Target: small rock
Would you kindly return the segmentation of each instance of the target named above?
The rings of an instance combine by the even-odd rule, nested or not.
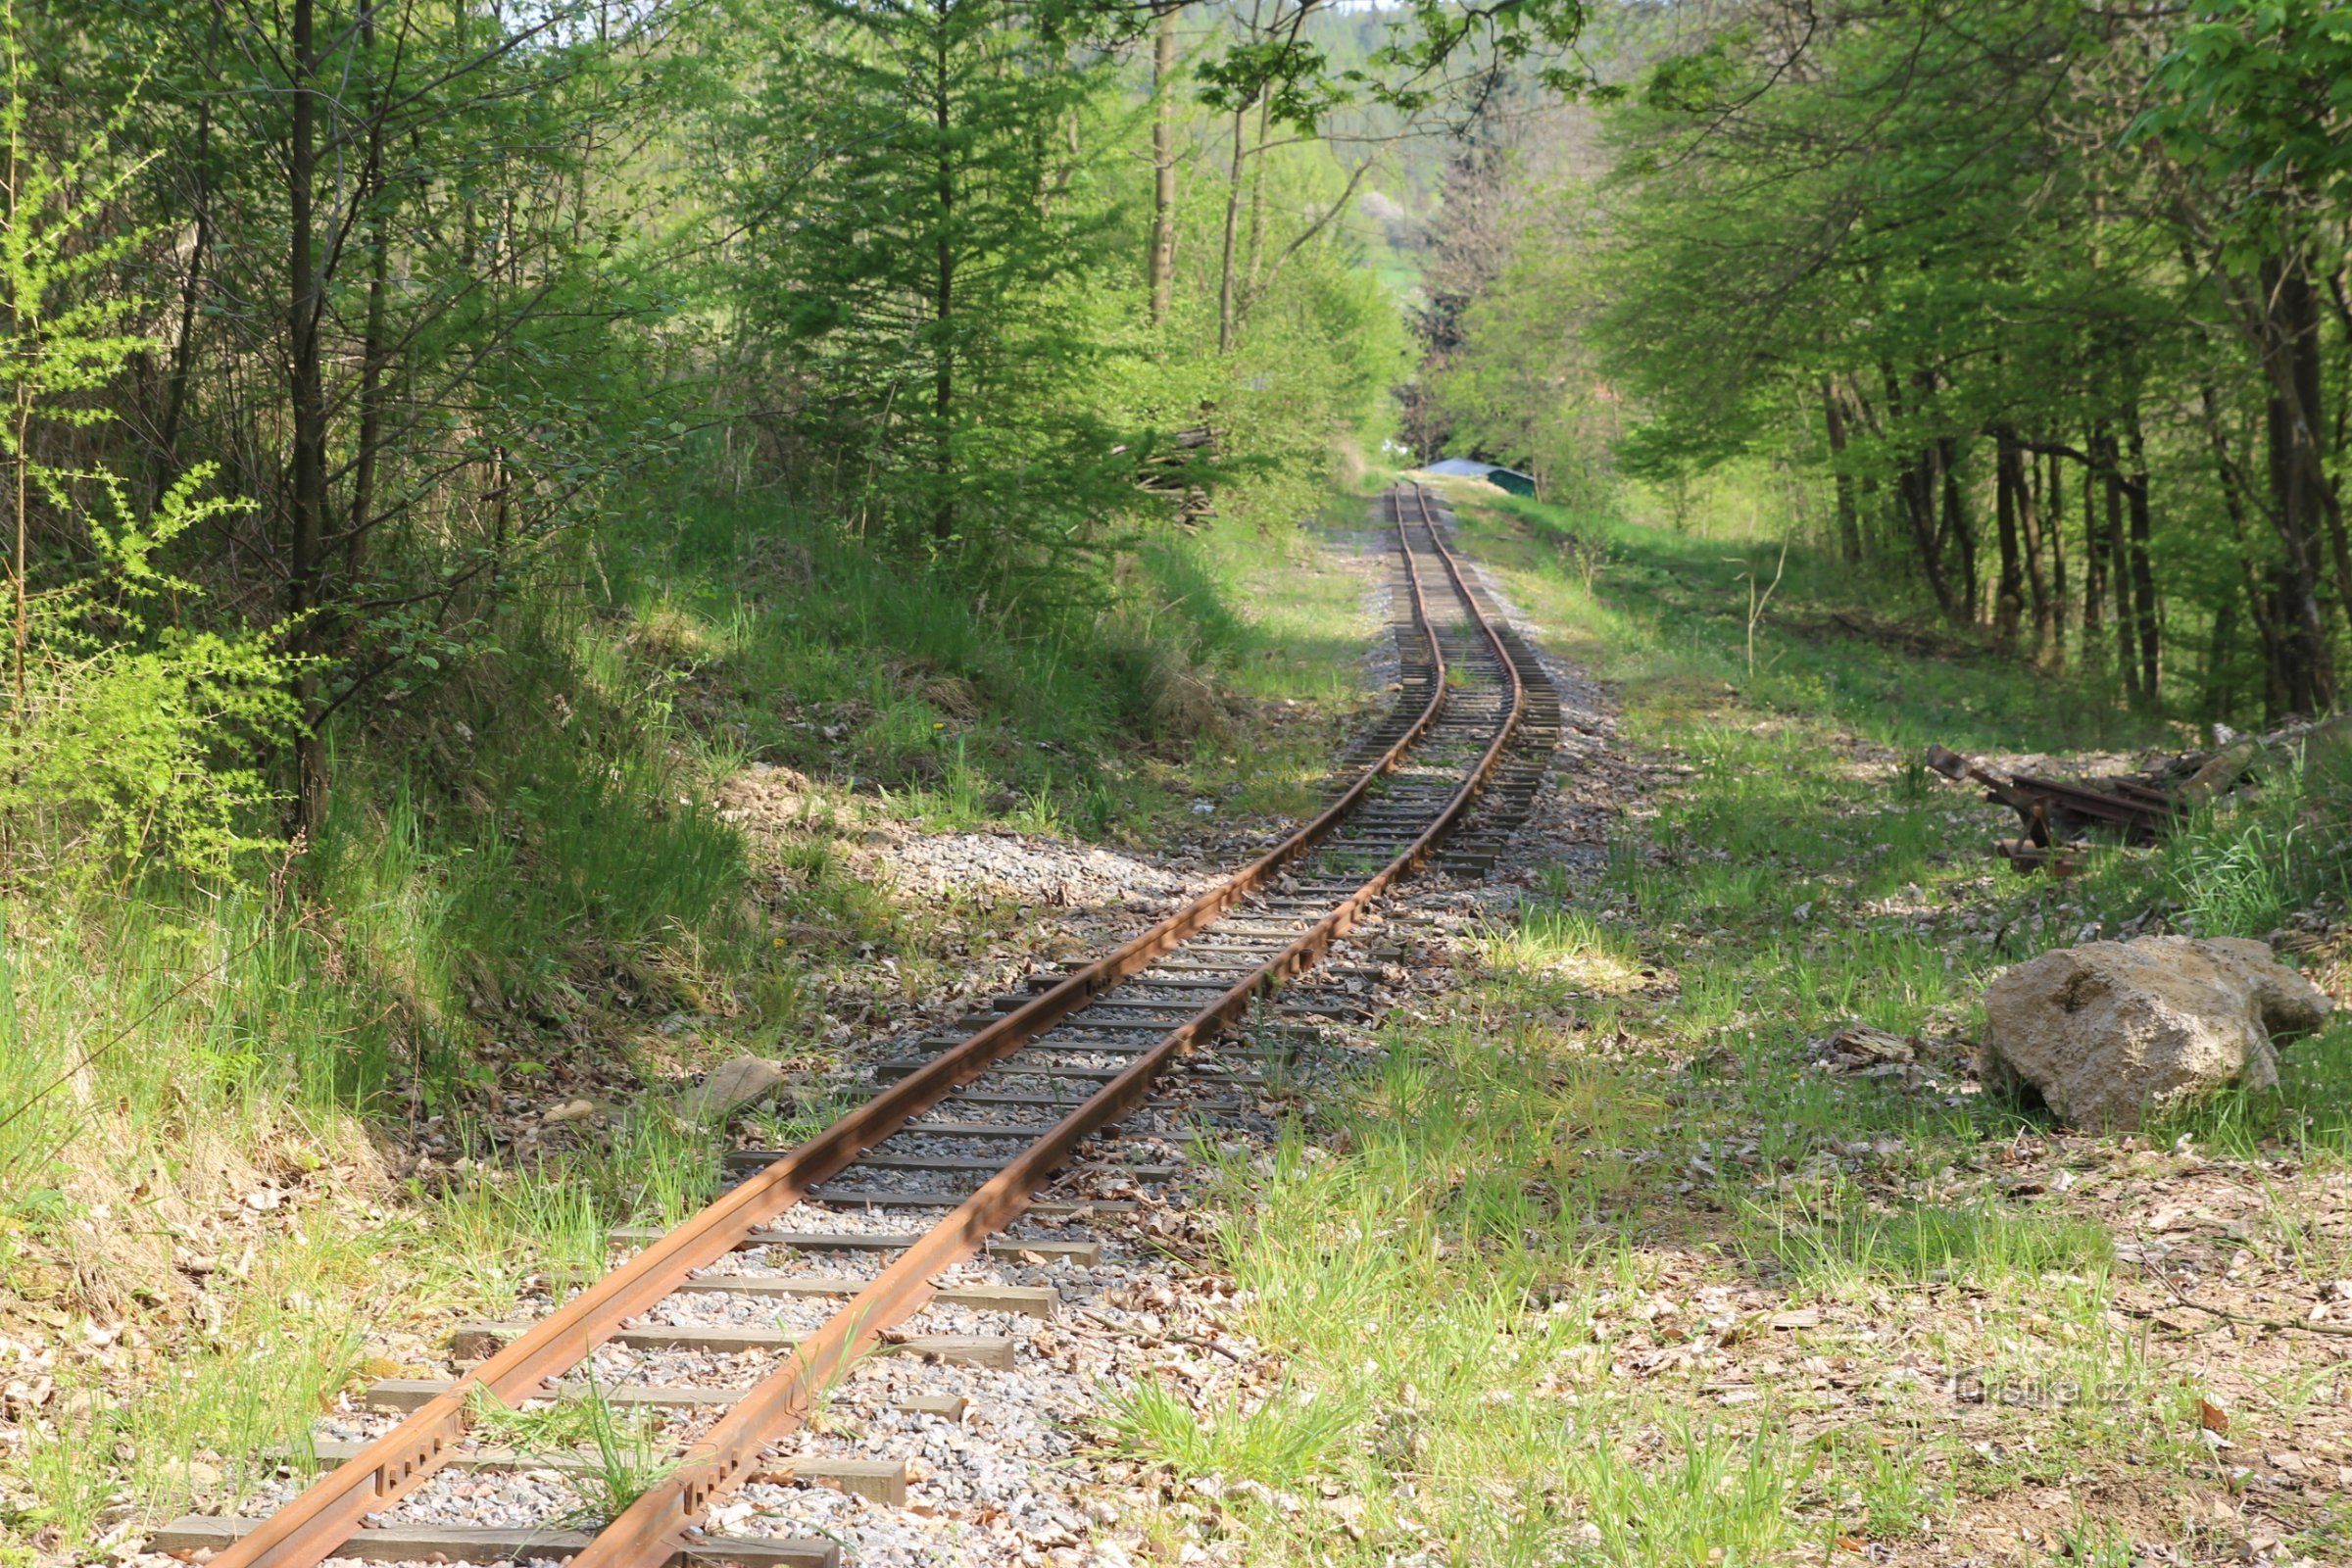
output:
[[[688,1121],[723,1123],[738,1111],[770,1096],[786,1079],[778,1063],[746,1054],[730,1059],[711,1071],[701,1084],[678,1095],[675,1103],[679,1115]]]
[[[595,1115],[598,1108],[594,1102],[585,1099],[574,1099],[550,1108],[543,1113],[542,1120],[551,1125],[559,1125],[587,1119]]]
[[[2195,1101],[2232,1082],[2268,1089],[2278,1083],[2275,1035],[2315,1029],[2332,1007],[2328,998],[2256,941],[2167,936],[2055,950],[2002,973],[1987,989],[1980,1074],[1988,1085],[2033,1089],[2063,1120],[2080,1125],[2133,1129],[2146,1115]]]
[[[166,1460],[160,1467],[160,1478],[167,1487],[193,1494],[206,1494],[219,1487],[222,1479],[222,1472],[219,1466],[196,1458],[174,1458]]]

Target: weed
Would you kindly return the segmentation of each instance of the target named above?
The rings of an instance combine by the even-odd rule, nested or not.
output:
[[[567,1522],[598,1526],[624,1512],[676,1467],[657,1415],[648,1409],[619,1409],[605,1396],[591,1369],[587,1393],[565,1396],[530,1411],[515,1410],[476,1384],[468,1393],[468,1418],[475,1432],[488,1441],[509,1445],[527,1458],[560,1469],[582,1498],[581,1509]]]
[[[1252,1481],[1284,1491],[1304,1487],[1326,1469],[1331,1453],[1354,1432],[1358,1416],[1341,1402],[1280,1388],[1259,1399],[1231,1396],[1202,1409],[1156,1382],[1145,1381],[1131,1391],[1104,1394],[1102,1425],[1117,1446],[1149,1462],[1162,1464],[1184,1478],[1215,1477]]]

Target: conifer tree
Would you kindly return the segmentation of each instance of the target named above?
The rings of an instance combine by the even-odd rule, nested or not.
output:
[[[999,0],[815,0],[784,24],[811,29],[754,111],[759,165],[738,193],[748,209],[743,318],[749,332],[774,332],[804,386],[803,425],[826,448],[869,528],[879,522],[903,545],[972,562],[1004,563],[1040,548],[1084,543],[1089,519],[1132,494],[1118,468],[1112,433],[1089,414],[1082,383],[1106,332],[1091,296],[1108,258],[1106,216],[1089,180],[1083,129],[1102,76],[1039,24]]]

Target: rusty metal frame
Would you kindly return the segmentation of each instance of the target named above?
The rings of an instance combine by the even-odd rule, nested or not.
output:
[[[1290,946],[1175,1029],[1042,1136],[888,1266],[874,1281],[798,1346],[787,1360],[736,1402],[661,1484],[645,1493],[572,1560],[572,1568],[640,1568],[669,1560],[709,1504],[760,1459],[768,1446],[797,1428],[819,1394],[835,1385],[884,1332],[929,1302],[941,1272],[978,1253],[989,1236],[1014,1221],[1084,1139],[1116,1121],[1148,1096],[1154,1080],[1186,1050],[1236,1020],[1258,992],[1314,963],[1391,883],[1417,867],[1460,819],[1505,752],[1524,716],[1527,699],[1521,674],[1438,534],[1423,490],[1412,491],[1438,556],[1509,682],[1510,702],[1494,739],[1432,824],[1387,865]],[[1435,663],[1436,689],[1419,724],[1372,771],[1383,771],[1434,719],[1444,699],[1445,665],[1398,504],[1397,525],[1415,611]]]
[[[472,1393],[478,1389],[510,1404],[545,1395],[545,1385],[757,1228],[1028,1041],[1183,942],[1330,835],[1434,724],[1446,702],[1446,665],[1411,551],[1400,497],[1396,508],[1413,605],[1433,663],[1431,696],[1415,722],[1322,813],[1215,889],[963,1040],[672,1229],[473,1369],[212,1559],[215,1568],[312,1568],[336,1553],[369,1513],[381,1510],[438,1470],[466,1431]],[[1524,713],[1525,697],[1518,671],[1436,532],[1424,491],[1412,491],[1440,560],[1510,680],[1512,707],[1496,739],[1430,830],[1283,954],[1175,1030],[1027,1150],[911,1249],[726,1415],[672,1475],[608,1527],[575,1562],[583,1568],[663,1552],[703,1504],[807,1409],[814,1367],[836,1378],[881,1332],[929,1298],[929,1277],[968,1254],[1014,1217],[1078,1142],[1145,1098],[1152,1081],[1178,1053],[1239,1015],[1254,992],[1313,962],[1377,894],[1427,857],[1483,786]]]

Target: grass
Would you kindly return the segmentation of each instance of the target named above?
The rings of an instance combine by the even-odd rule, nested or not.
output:
[[[1468,982],[1425,1021],[1390,1025],[1379,1068],[1286,1145],[1273,1180],[1236,1171],[1214,1266],[1233,1277],[1240,1322],[1284,1371],[1262,1405],[1178,1412],[1150,1389],[1122,1396],[1109,1437],[1173,1475],[1252,1476],[1270,1494],[1222,1493],[1223,1514],[1200,1527],[1244,1561],[1697,1564],[1935,1559],[2132,1561],[2155,1546],[2217,1550],[2216,1507],[2328,1561],[2344,1528],[2320,1491],[2252,1491],[2232,1468],[2265,1447],[2351,1453],[2327,1342],[2229,1335],[2178,1304],[2146,1269],[2151,1247],[2197,1269],[2198,1290],[2256,1313],[2304,1312],[2352,1252],[2336,1191],[2352,1167],[2352,1027],[2289,1046],[2279,1093],[2230,1093],[2136,1139],[2082,1137],[1976,1090],[1960,1069],[1988,975],[2041,950],[2150,919],[2206,934],[2266,935],[2301,916],[2315,931],[2309,961],[2334,964],[2352,798],[2352,762],[2327,756],[2277,775],[2253,804],[2202,817],[2156,852],[2106,854],[2069,883],[1994,874],[1983,850],[2001,814],[1914,765],[1920,745],[2055,750],[2150,738],[2094,681],[2020,682],[2005,665],[1764,624],[1751,677],[1739,565],[1724,543],[1511,505],[1464,511],[1464,535],[1552,645],[1614,683],[1628,746],[1661,769],[1594,873],[1550,872],[1462,956]],[[1811,1064],[1811,1044],[1851,1021],[1920,1041],[1914,1078],[1832,1075]],[[1349,1422],[1298,1454],[1252,1437],[1247,1413],[1307,1401]],[[1791,621],[1817,629],[1841,586],[1793,551],[1780,600]],[[2200,1441],[2202,1400],[2230,1411],[2233,1454]],[[1599,567],[1546,532],[1606,528]]]
[[[570,1522],[594,1528],[621,1514],[676,1468],[659,1417],[651,1410],[614,1407],[591,1375],[587,1394],[561,1397],[529,1410],[515,1410],[477,1386],[471,1393],[471,1427],[483,1443],[509,1446],[529,1461],[560,1463],[582,1503]]]
[[[743,1051],[826,1066],[838,994],[930,996],[1025,932],[1029,914],[985,894],[913,901],[859,867],[866,833],[886,821],[936,831],[1000,828],[1150,844],[1207,799],[1225,815],[1288,812],[1310,801],[1356,692],[1360,578],[1327,569],[1305,542],[1238,517],[1137,551],[1098,602],[1010,615],[931,572],[892,564],[776,500],[632,506],[498,629],[503,656],[458,669],[375,729],[334,735],[334,794],[308,853],[232,890],[140,881],[81,904],[12,906],[0,930],[0,1565],[86,1558],[175,1510],[230,1507],[338,1393],[430,1363],[445,1324],[603,1269],[611,1225],[673,1223],[707,1200],[716,1177],[713,1136],[659,1112],[663,1086]],[[824,1123],[829,1104],[778,1107],[758,1132],[789,1145]],[[793,808],[764,817],[739,809],[744,782],[786,790]],[[594,1113],[558,1127],[540,1112],[578,1099]]]
[[[1777,540],[1720,538],[1636,524],[1607,512],[1567,510],[1508,496],[1464,513],[1465,536],[1484,558],[1550,578],[1579,599],[1575,635],[1605,640],[1612,672],[1642,684],[1659,711],[1699,720],[1728,687],[1755,710],[1798,712],[1918,751],[1933,739],[1958,750],[2026,749],[2059,736],[2071,747],[2130,745],[2155,737],[2147,721],[2130,714],[2103,671],[2029,680],[1969,636],[1922,625],[1924,616],[1886,623],[1883,597],[1832,557],[1799,544],[1788,549],[1784,569]],[[1768,583],[1783,568],[1783,580],[1761,621],[1753,670],[1744,659],[1749,581]],[[1900,639],[1892,642],[1856,633],[1852,625],[1889,627]]]
[[[1229,519],[1201,532],[1150,540],[1123,563],[1105,600],[1013,619],[971,602],[959,584],[915,568],[883,568],[858,543],[763,506],[711,505],[640,520],[624,532],[607,570],[623,647],[639,656],[607,678],[615,685],[643,684],[638,665],[658,665],[670,703],[692,715],[695,741],[719,768],[753,760],[881,791],[898,810],[937,831],[1014,823],[1030,830],[1149,836],[1202,795],[1237,799],[1240,810],[1292,810],[1321,755],[1319,733],[1267,750],[1261,738],[1238,747],[1240,730],[1262,724],[1261,707],[1336,703],[1354,694],[1356,581],[1339,573],[1298,571],[1314,558],[1294,532]],[[1236,608],[1249,578],[1282,584],[1249,614]]]

